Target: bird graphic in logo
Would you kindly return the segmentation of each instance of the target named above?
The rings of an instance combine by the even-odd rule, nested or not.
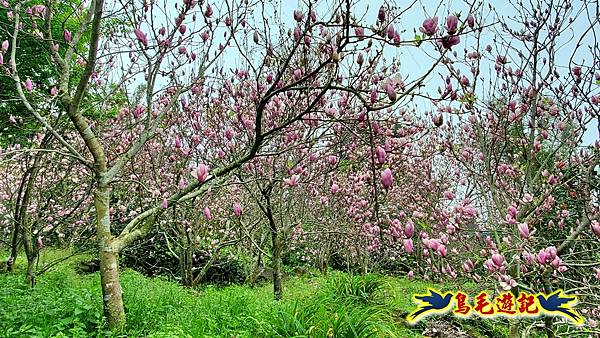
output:
[[[568,296],[564,294],[562,290],[558,290],[546,296],[542,294],[538,294],[537,298],[541,307],[548,313],[561,316],[566,318],[572,321],[577,325],[582,325],[584,321],[583,317],[576,312],[572,307],[572,306],[576,304],[577,300],[575,296]]]
[[[415,301],[418,305],[417,309],[408,315],[406,319],[411,325],[414,324],[422,318],[432,314],[439,314],[447,312],[450,309],[453,297],[453,294],[449,292],[444,293],[428,287],[428,294],[414,295]]]

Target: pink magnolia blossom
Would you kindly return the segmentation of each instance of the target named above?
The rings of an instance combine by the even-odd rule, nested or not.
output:
[[[196,176],[199,182],[201,183],[205,182],[208,176],[209,172],[209,168],[205,164],[201,164],[197,167],[196,172]]]
[[[33,84],[31,80],[32,79],[27,78],[24,83],[24,88],[29,92],[31,92],[33,89]]]
[[[393,39],[395,37],[396,33],[395,29],[393,25],[389,25],[386,30],[387,36],[389,39]]]
[[[299,69],[294,70],[293,75],[294,75],[294,79],[297,81],[301,79],[303,75],[303,74],[302,70],[298,68]]]
[[[467,17],[466,22],[467,20],[467,25],[471,28],[473,28],[475,24],[475,20],[473,15],[471,14],[470,13]]]
[[[335,194],[339,192],[341,190],[338,184],[334,183],[333,183],[330,188],[330,192],[333,194]]]
[[[600,268],[593,268],[595,274],[595,278],[598,279],[600,279]]]
[[[56,96],[58,93],[58,91],[56,87],[52,87],[50,91],[51,96]]]
[[[364,35],[364,29],[365,28],[361,27],[356,26],[355,28],[354,26],[354,31],[356,36],[359,37],[363,37]]]
[[[513,205],[512,205],[508,207],[507,212],[508,210],[508,215],[509,215],[513,218],[515,218],[517,215],[517,210],[515,206]]]
[[[304,18],[304,14],[299,10],[294,10],[293,15],[294,20],[298,22],[302,22],[303,18]]]
[[[493,272],[497,269],[496,265],[493,263],[492,259],[489,259],[485,261],[483,265],[488,271]]]
[[[390,101],[395,101],[397,98],[397,96],[393,86],[393,84],[389,79],[386,83],[385,87],[386,93],[387,94]]]
[[[364,62],[364,57],[362,53],[359,53],[357,57],[357,61],[356,61],[359,66],[363,64]]]
[[[437,250],[437,253],[442,257],[446,257],[447,255],[447,248],[444,244],[440,244]]]
[[[284,179],[284,182],[290,186],[293,187],[295,187],[298,183],[300,179],[299,175],[293,175],[289,178]]]
[[[443,195],[446,199],[451,200],[453,200],[455,196],[451,191],[444,191]]]
[[[451,36],[446,36],[442,38],[440,40],[443,47],[447,49],[451,49],[454,46],[459,44],[460,43],[460,39],[459,36],[455,35],[449,35]]]
[[[437,15],[436,17],[429,18],[425,20],[422,24],[422,27],[420,27],[420,31],[425,34],[429,36],[433,36],[437,31],[438,19]]]
[[[405,226],[404,231],[405,236],[409,238],[413,236],[414,232],[415,229],[414,224],[411,220],[408,220]]]
[[[519,235],[524,239],[525,239],[529,238],[530,234],[529,228],[527,223],[519,223],[518,226]]]
[[[383,22],[384,20],[385,22],[386,14],[385,7],[383,6],[381,6],[378,11],[378,20]]]
[[[537,257],[538,263],[543,265],[547,263],[548,257],[547,253],[545,249],[541,249],[538,253]]]
[[[208,18],[210,18],[212,16],[213,12],[212,8],[209,3],[204,13],[204,15]]]
[[[201,40],[202,38],[203,42],[205,42],[210,38],[210,34],[206,30],[201,33]]]
[[[135,34],[139,42],[146,46],[148,45],[147,35],[138,28],[135,28],[134,30],[134,34]]]
[[[452,15],[451,15],[447,17],[446,22],[446,31],[451,35],[456,33],[458,26],[458,19],[456,16]]]
[[[381,172],[381,182],[385,189],[389,189],[392,185],[393,183],[393,176],[392,171],[388,168],[387,168]]]
[[[64,39],[67,44],[71,42],[72,36],[71,32],[68,30],[64,30]]]
[[[591,222],[591,226],[592,230],[597,237],[600,237],[600,222],[597,220],[592,220]]]
[[[527,193],[525,193],[522,200],[525,203],[529,203],[533,201],[533,196],[531,194]]]
[[[436,239],[429,239],[427,243],[429,248],[435,251],[439,248],[440,244],[438,240]]]
[[[240,217],[242,214],[243,210],[241,204],[237,202],[236,202],[234,203],[233,204],[233,209],[235,216]]]
[[[295,41],[299,41],[302,35],[302,33],[299,27],[295,27],[293,33],[293,37]]]
[[[405,239],[403,242],[403,247],[405,252],[410,253],[412,253],[414,250],[413,240],[409,238],[410,239]]]
[[[375,150],[375,152],[377,160],[377,164],[382,165],[385,163],[386,159],[386,152],[384,148],[380,146],[376,146],[378,147]]]
[[[204,217],[207,221],[210,221],[212,218],[211,212],[209,208],[210,207],[205,207],[203,211]]]
[[[9,47],[9,44],[8,40],[4,40],[1,45],[1,49],[4,51],[7,51]]]
[[[492,256],[492,262],[499,268],[503,266],[504,264],[504,257],[501,255],[497,253],[494,253]]]

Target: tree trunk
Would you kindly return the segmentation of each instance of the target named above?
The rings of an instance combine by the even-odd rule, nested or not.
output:
[[[19,235],[20,231],[19,222],[15,220],[14,224],[11,241],[10,255],[6,263],[6,268],[8,272],[13,272],[14,270],[15,262],[17,258],[18,254],[19,242]]]
[[[125,321],[125,315],[122,296],[122,292],[119,278],[118,259],[118,253],[113,251],[106,251],[100,250],[100,273],[103,296],[104,312],[109,328],[114,329],[120,329],[124,327]]]
[[[28,266],[27,264],[26,280],[25,280],[27,284],[31,285],[32,288],[35,284],[35,278],[34,271],[35,259],[37,255],[37,249],[36,251],[32,242],[32,235],[30,227],[23,227],[23,239],[25,251],[27,258]]]
[[[271,229],[272,245],[272,259],[273,279],[273,283],[274,297],[276,301],[282,299],[282,285],[281,281],[282,277],[281,267],[282,263],[281,255],[282,251],[282,242],[276,227],[273,226]]]
[[[270,197],[271,187],[261,193],[266,201],[266,208],[265,213],[269,222],[272,244],[272,259],[273,281],[274,299],[278,300],[282,299],[282,294],[283,294],[281,281],[282,277],[281,267],[282,263],[281,255],[282,253],[282,244],[279,232],[274,218],[270,201]]]
[[[34,287],[36,282],[35,279],[34,267],[35,265],[35,257],[28,257],[28,263],[26,276],[26,280],[27,284],[31,285],[32,289]]]
[[[119,277],[118,258],[119,250],[110,231],[110,217],[109,212],[110,190],[107,186],[103,186],[99,183],[95,196],[96,221],[97,229],[97,236],[99,247],[99,256],[101,283],[103,298],[104,312],[109,328],[115,330],[119,330],[123,328],[125,324],[125,313],[123,304],[122,291]]]
[[[179,256],[180,271],[182,280],[182,284],[187,287],[194,287],[193,266],[192,251],[189,247],[189,244],[185,244],[180,251]]]

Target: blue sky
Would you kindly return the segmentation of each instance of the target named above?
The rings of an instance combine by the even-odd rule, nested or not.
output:
[[[415,3],[396,23],[396,28],[404,32],[400,35],[407,39],[412,39],[414,35],[414,30],[419,28],[425,18],[438,15],[441,26],[449,13],[460,13],[464,19],[470,10],[464,1],[441,1],[423,0]],[[430,49],[424,48],[387,48],[386,53],[390,59],[394,57],[399,58],[403,67],[401,73],[412,74],[416,77],[424,73],[432,63],[432,58],[427,55]],[[563,74],[568,73],[568,67],[572,49],[577,39],[587,29],[586,12],[576,18],[569,30],[561,36],[557,44],[563,47],[558,50],[556,64],[562,66]],[[377,2],[362,0],[354,1],[353,12],[355,16],[364,16],[364,21],[368,23],[375,23],[378,9],[384,2]],[[490,1],[483,4],[484,11],[488,11],[488,4],[494,7],[497,14],[505,17],[510,22],[511,18],[519,14],[508,1]],[[583,140],[584,145],[592,144],[600,138],[597,118],[589,124]],[[293,25],[292,15],[294,9],[298,9],[298,3],[294,1],[284,1],[285,4],[280,7],[281,14],[284,22],[289,20],[290,26]],[[592,68],[587,48],[581,48],[574,58],[574,63],[583,64]],[[427,83],[431,92],[435,91],[443,80],[434,72]],[[473,37],[463,36],[461,43],[456,50],[461,54],[464,47],[471,47],[475,41]],[[408,1],[387,1],[387,6],[394,6],[403,11],[412,2]],[[491,31],[484,34],[482,47],[489,43],[496,37]],[[419,103],[421,109],[430,110],[435,109],[430,102],[424,101]],[[596,44],[591,33],[582,42],[584,46]],[[574,2],[574,13],[585,8],[582,3]],[[492,16],[488,16],[486,22],[492,21]],[[593,18],[599,13],[590,13]],[[300,8],[307,8],[303,4]],[[492,57],[496,55],[494,50]],[[323,3],[327,7],[327,2]]]

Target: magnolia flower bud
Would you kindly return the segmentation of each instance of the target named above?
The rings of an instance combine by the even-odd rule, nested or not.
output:
[[[467,17],[466,22],[467,20],[467,25],[471,28],[473,28],[475,24],[474,16],[471,14],[470,13]]]
[[[387,168],[381,172],[381,182],[385,189],[389,189],[392,185],[393,181],[393,176],[392,171],[388,168]]]
[[[294,10],[293,15],[294,20],[298,22],[301,22],[303,19],[303,15],[302,11],[298,10]]]
[[[32,79],[27,78],[23,85],[24,85],[25,89],[29,92],[31,92],[33,89],[33,84],[31,80]]]
[[[451,15],[447,17],[446,22],[446,30],[448,33],[448,34],[452,35],[456,33],[458,25],[458,19],[456,16],[452,15]]]
[[[243,211],[242,207],[240,203],[235,202],[234,204],[233,202],[233,209],[235,216],[239,217],[241,216]]]
[[[146,34],[141,31],[140,29],[136,28],[134,30],[134,34],[135,34],[139,42],[141,43],[145,46],[147,46],[148,43]]]
[[[440,127],[443,123],[443,116],[442,114],[438,114],[432,117],[432,122],[433,122],[435,126]]]
[[[210,221],[212,218],[211,212],[209,208],[207,207],[205,207],[203,211],[204,216],[207,221]]]
[[[67,44],[71,42],[72,35],[70,31],[68,30],[64,30],[64,37],[65,41]]]
[[[382,6],[379,8],[378,15],[378,20],[383,22],[384,20],[385,22],[386,14],[384,6]]]

